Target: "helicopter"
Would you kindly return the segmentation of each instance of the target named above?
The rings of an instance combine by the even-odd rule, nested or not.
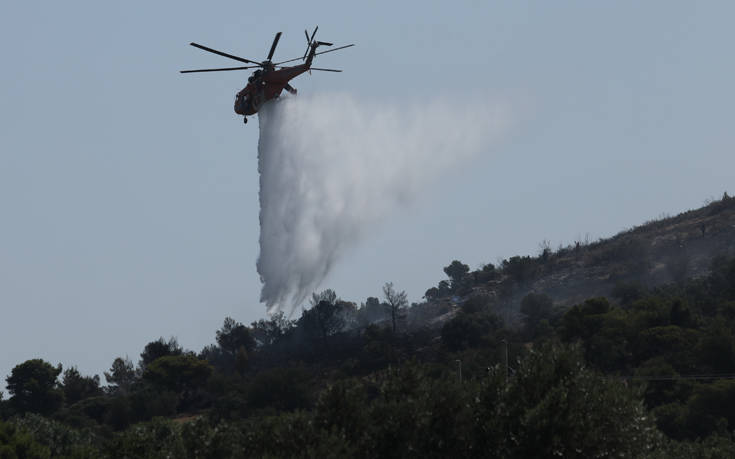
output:
[[[289,84],[290,80],[307,71],[343,72],[341,70],[311,67],[312,61],[315,56],[355,46],[352,44],[346,45],[320,52],[316,50],[321,46],[333,46],[333,43],[313,40],[319,27],[317,25],[311,35],[305,30],[307,47],[303,56],[275,63],[271,60],[281,36],[282,32],[276,34],[266,60],[259,62],[226,53],[193,42],[189,44],[202,50],[245,63],[254,65],[237,67],[187,70],[181,70],[180,73],[193,73],[241,70],[257,68],[248,79],[248,84],[236,94],[234,108],[235,113],[243,116],[243,122],[247,124],[247,116],[257,113],[266,101],[279,97],[284,89],[294,95],[298,91]],[[281,66],[292,61],[303,60],[303,64],[292,66]]]

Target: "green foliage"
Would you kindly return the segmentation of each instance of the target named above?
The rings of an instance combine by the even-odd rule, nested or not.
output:
[[[297,367],[290,368],[277,368],[259,373],[250,384],[248,392],[248,405],[254,409],[267,408],[289,411],[305,408],[310,404],[309,390],[307,385],[309,376],[305,371]]]
[[[91,377],[82,376],[79,372],[76,367],[71,367],[63,372],[62,386],[66,404],[72,404],[89,397],[101,395],[100,380],[98,375]]]
[[[501,266],[503,273],[507,274],[511,279],[517,283],[522,284],[532,280],[537,275],[539,267],[539,260],[527,256],[514,256],[502,262]]]
[[[234,357],[240,348],[244,347],[246,351],[251,352],[255,347],[255,341],[251,334],[249,329],[242,324],[229,317],[226,317],[222,328],[216,332],[216,340],[221,349],[226,353]]]
[[[124,392],[128,391],[137,378],[137,374],[130,359],[127,358],[123,359],[119,357],[114,360],[109,372],[104,372],[107,383],[112,386],[113,391],[120,391]]]
[[[668,361],[676,362],[675,368],[683,372],[690,371],[695,367],[693,355],[690,351],[694,348],[700,336],[700,332],[695,330],[687,329],[673,325],[654,327],[641,331],[638,336],[636,346],[636,356],[639,361],[645,360],[659,356],[666,356]]]
[[[374,323],[386,320],[390,315],[390,306],[384,303],[381,303],[379,299],[375,297],[368,297],[366,301],[358,310],[356,319],[359,327],[367,327]]]
[[[641,298],[645,295],[645,288],[638,281],[628,282],[621,282],[616,283],[611,293],[613,297],[618,299],[622,305],[628,305]]]
[[[636,394],[617,381],[602,378],[585,369],[579,352],[569,348],[548,347],[519,362],[516,376],[507,383],[497,371],[492,371],[488,378],[459,385],[454,377],[445,373],[433,374],[429,367],[411,364],[385,372],[371,381],[354,379],[334,384],[323,392],[312,413],[298,412],[260,419],[248,435],[246,450],[249,456],[350,457],[484,457],[490,452],[499,457],[628,457],[644,455],[654,450],[662,441]]]
[[[469,265],[464,264],[457,260],[453,260],[449,265],[443,268],[446,275],[450,278],[451,282],[451,290],[455,291],[461,287],[466,279],[469,272]]]
[[[687,433],[690,438],[703,437],[713,432],[724,434],[731,432],[735,426],[735,381],[729,380],[718,380],[708,384],[703,384],[698,386],[687,403],[687,418],[685,422],[687,427]]]
[[[448,281],[444,280],[443,280],[438,283],[437,288],[439,297],[444,297],[450,294],[451,294],[452,290]]]
[[[439,289],[435,287],[430,287],[432,288],[427,289],[424,295],[424,298],[428,301],[434,301],[439,298]]]
[[[490,308],[492,304],[492,300],[489,296],[480,294],[478,295],[473,295],[460,305],[462,312],[469,314],[484,313],[490,312]]]
[[[10,401],[13,407],[20,412],[51,413],[59,408],[63,400],[63,395],[57,384],[57,378],[62,370],[61,365],[54,367],[50,364],[40,359],[31,359],[13,368],[11,375],[6,378],[8,390],[12,395]]]
[[[146,366],[161,357],[168,356],[173,356],[182,354],[183,350],[179,345],[175,337],[171,337],[167,342],[162,336],[160,338],[147,344],[140,356],[139,366],[141,370],[145,370]]]
[[[528,294],[507,318],[520,311],[524,328],[506,327],[492,311],[505,300],[498,292],[527,291],[516,284],[530,281],[557,262],[558,253],[545,258],[511,257],[498,269],[491,265],[475,272],[456,260],[444,270],[451,279],[426,292],[428,301],[455,294],[459,299],[407,306],[405,295],[386,283],[385,302],[371,296],[359,310],[329,290],[312,296],[312,307],[295,323],[280,314],[247,327],[228,317],[216,334],[217,343],[204,348],[199,358],[181,348],[174,338],[146,344],[138,372],[128,359],[117,358],[105,376],[111,388],[101,391],[98,378],[81,376],[74,366],[64,372],[62,385],[56,382],[61,370],[37,359],[17,366],[8,381],[12,400],[0,403],[0,415],[13,423],[0,423],[0,457],[554,457],[731,457],[735,452],[735,382],[725,377],[735,372],[735,260],[714,260],[711,275],[653,290],[622,282],[612,291],[619,303],[592,297],[559,314],[547,295]],[[620,243],[608,256],[620,257],[636,245]],[[613,272],[636,257],[614,260]],[[395,327],[405,310],[406,327]],[[458,360],[462,366],[462,383],[458,377]],[[35,409],[54,418],[29,413]],[[510,353],[506,374],[505,349]]]
[[[203,385],[206,380],[212,372],[211,366],[205,361],[199,359],[195,356],[190,354],[185,354],[181,355],[172,355],[160,357],[148,365],[143,375],[144,380],[149,381],[161,387],[174,391],[192,390]]]
[[[14,424],[0,420],[0,458],[7,459],[22,459],[27,458],[42,459],[51,457],[49,449],[34,440],[31,434],[25,430]]]
[[[732,320],[728,321],[721,317],[717,317],[711,321],[705,329],[697,345],[697,358],[707,372],[718,373],[731,373],[735,372],[735,338],[732,331]]]
[[[235,372],[241,373],[249,366],[250,356],[255,350],[257,343],[253,333],[256,329],[251,329],[227,316],[221,329],[216,331],[216,339],[218,344],[206,346],[200,354],[199,358],[208,362],[215,368],[227,374],[231,374]],[[283,332],[279,329],[280,323],[276,321],[267,321],[261,320],[259,325],[255,323],[252,325],[261,327],[257,332],[263,341],[267,341],[271,345],[281,338]]]
[[[504,388],[497,376],[492,376],[484,388],[478,408],[480,421],[478,428],[485,442],[483,448],[495,447],[500,457],[631,457],[644,456],[655,448],[660,439],[651,419],[636,394],[619,381],[600,377],[585,368],[581,354],[578,349],[548,345],[533,351],[519,363],[515,375]]]
[[[260,345],[265,346],[273,345],[283,338],[293,327],[294,323],[286,318],[285,314],[281,310],[271,316],[269,320],[261,319],[251,324],[251,333],[256,342]]]
[[[547,320],[551,317],[552,313],[553,302],[552,298],[544,294],[530,293],[522,299],[520,307],[520,312],[525,315],[523,320],[525,328],[530,337],[535,337],[537,333],[537,329],[542,320]]]
[[[329,337],[342,330],[345,324],[345,317],[341,314],[342,308],[342,304],[337,302],[332,303],[327,300],[319,300],[321,301],[310,309],[304,311],[298,323],[308,337],[313,341],[321,340],[322,345],[326,347],[327,343]]]
[[[185,445],[180,432],[180,428],[173,421],[157,418],[149,422],[138,424],[114,437],[107,452],[111,458],[146,458],[161,457],[182,458],[187,456]]]
[[[703,440],[687,442],[669,440],[664,442],[659,449],[650,453],[648,458],[655,459],[689,459],[693,458],[702,459],[713,459],[730,458],[735,457],[735,441],[728,435],[726,436],[710,436]]]
[[[370,325],[363,332],[364,343],[359,356],[361,367],[368,370],[375,370],[383,367],[397,360],[397,353],[394,346],[395,340],[395,336],[390,329],[385,328],[375,325]]]
[[[100,457],[100,447],[103,441],[90,431],[85,429],[80,430],[72,428],[65,424],[39,415],[29,413],[14,421],[15,425],[29,433],[35,441],[49,451],[51,457],[95,458]]]
[[[475,282],[479,283],[483,283],[498,279],[499,273],[495,266],[491,263],[489,263],[484,265],[480,270],[474,272]]]
[[[491,342],[492,336],[491,334],[501,326],[501,320],[491,313],[485,313],[469,314],[460,312],[443,326],[441,333],[442,342],[450,351],[457,351],[468,348],[474,348]]]

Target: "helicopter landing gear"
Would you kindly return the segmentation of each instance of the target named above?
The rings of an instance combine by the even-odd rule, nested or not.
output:
[[[244,116],[243,119],[243,123],[246,124],[247,124],[247,121],[248,123],[247,117]]]

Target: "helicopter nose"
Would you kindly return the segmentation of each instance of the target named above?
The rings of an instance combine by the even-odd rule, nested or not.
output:
[[[234,109],[235,113],[240,114],[244,114],[244,110],[242,98],[237,96],[236,96],[234,105]]]

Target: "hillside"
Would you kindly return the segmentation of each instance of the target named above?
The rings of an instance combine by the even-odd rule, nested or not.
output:
[[[0,456],[6,457],[479,457],[523,458],[530,457],[735,457],[735,214],[735,199],[726,196],[706,207],[644,224],[605,240],[544,251],[536,257],[516,256],[474,271],[456,259],[443,269],[449,278],[426,291],[426,302],[408,306],[405,293],[386,283],[381,300],[373,296],[360,304],[340,299],[331,289],[313,295],[311,305],[296,321],[279,314],[247,326],[228,317],[214,334],[215,342],[198,352],[183,349],[175,338],[154,340],[143,346],[139,361],[118,357],[104,375],[106,382],[36,358],[17,364],[8,380],[9,398],[0,393]]]
[[[507,322],[518,323],[520,301],[529,293],[545,294],[551,297],[557,307],[566,308],[592,297],[612,297],[615,289],[631,285],[649,289],[669,283],[706,275],[715,257],[735,257],[735,199],[724,194],[723,198],[698,209],[686,211],[676,216],[656,219],[622,232],[613,237],[592,242],[580,241],[554,251],[548,246],[537,257],[512,257],[498,266],[469,273],[458,290],[441,292],[441,286],[429,296],[434,303],[456,303],[475,295],[484,295],[491,298]]]

